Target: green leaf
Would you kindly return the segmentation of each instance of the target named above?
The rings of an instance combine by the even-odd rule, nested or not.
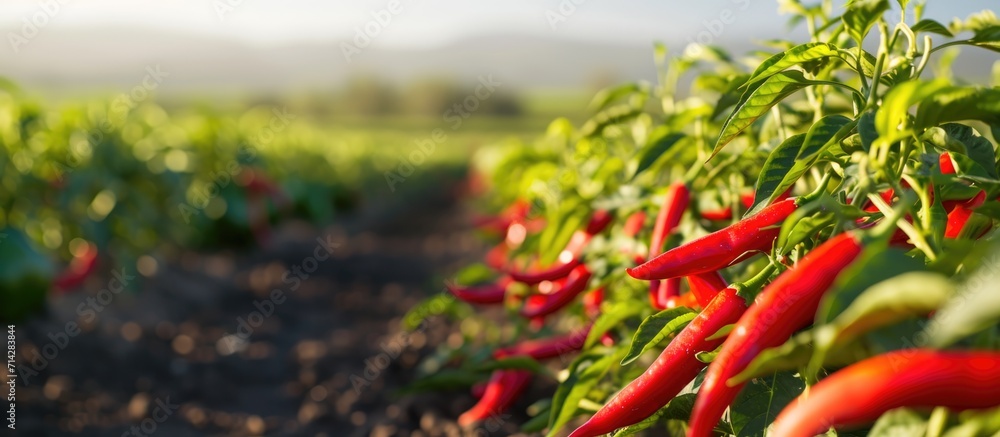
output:
[[[624,103],[608,107],[596,114],[582,126],[580,131],[582,136],[587,137],[593,136],[601,133],[605,127],[631,120],[643,113],[641,105],[630,103]]]
[[[787,170],[778,184],[772,188],[766,199],[760,192],[760,181],[758,181],[755,203],[743,216],[748,217],[758,212],[776,199],[790,187],[817,162],[820,154],[850,134],[856,124],[852,119],[839,115],[831,115],[822,118],[811,126],[805,137],[797,155],[791,161],[791,167]]]
[[[648,92],[647,87],[639,83],[632,82],[606,88],[599,91],[595,95],[590,103],[589,108],[594,111],[599,111],[604,109],[613,102],[636,93],[643,93]]]
[[[666,420],[678,420],[687,421],[690,417],[696,398],[696,394],[692,393],[685,393],[674,398],[665,406],[652,415],[635,424],[621,428],[611,435],[615,437],[624,437],[633,435],[650,428],[660,422]]]
[[[963,120],[978,120],[988,123],[1000,122],[1000,89],[988,89],[954,86],[949,86],[937,90],[923,99],[917,111],[915,119],[915,129],[921,129],[939,125],[947,122]]]
[[[723,430],[738,437],[763,436],[764,431],[782,409],[802,393],[805,387],[804,383],[789,372],[781,372],[768,377],[750,381],[741,391],[730,407],[730,420],[728,428],[723,425]]]
[[[611,353],[606,350],[595,351],[582,354],[569,366],[567,379],[560,383],[553,398],[549,423],[549,437],[558,434],[562,427],[575,416],[580,402],[596,385],[621,355],[623,349],[617,348]]]
[[[767,112],[776,104],[795,92],[813,83],[805,78],[801,71],[786,71],[772,76],[760,83],[759,87],[748,89],[734,111],[726,121],[712,154],[714,156],[731,141]]]
[[[731,378],[727,383],[732,384],[742,383],[754,378],[772,374],[778,372],[797,369],[805,366],[813,355],[813,333],[810,329],[795,335],[783,344],[776,347],[765,349],[758,354],[743,371]]]
[[[697,316],[697,312],[685,307],[678,307],[665,310],[646,318],[640,325],[634,336],[628,352],[622,360],[621,365],[625,366],[636,360],[642,353],[658,344],[664,339],[680,330]]]
[[[732,75],[726,78],[727,86],[716,103],[709,118],[713,120],[723,113],[727,109],[740,102],[743,92],[743,87],[750,76],[746,74],[741,74],[737,75]]]
[[[886,412],[879,418],[870,432],[868,436],[876,437],[917,436],[922,436],[926,435],[928,426],[926,417],[912,410],[904,408],[900,408]]]
[[[454,390],[459,389],[465,389],[484,379],[485,374],[466,369],[442,369],[434,374],[418,379],[401,390],[400,394],[407,394],[425,392]]]
[[[481,372],[490,372],[501,369],[517,369],[528,370],[534,373],[543,373],[548,370],[531,357],[523,356],[515,356],[501,359],[491,360],[476,367],[476,371]]]
[[[665,126],[661,126],[654,129],[647,144],[640,148],[632,160],[630,175],[628,179],[632,180],[649,168],[669,151],[673,146],[686,137],[683,133],[671,132],[669,128]]]
[[[870,151],[872,145],[879,136],[875,123],[876,116],[874,111],[867,111],[860,116],[858,123],[858,132],[861,139],[862,148],[866,152]]]
[[[584,350],[590,350],[608,330],[614,327],[619,326],[627,319],[638,316],[642,312],[642,308],[627,301],[616,301],[609,305],[605,304],[602,312],[597,318],[592,326],[584,345]]]
[[[837,222],[837,216],[830,214],[820,214],[818,215],[811,215],[795,221],[789,220],[785,222],[791,227],[787,232],[783,229],[779,239],[778,246],[780,249],[780,253],[787,253],[796,245],[812,238],[819,232]]]
[[[969,40],[973,45],[993,51],[1000,52],[1000,26],[992,26],[977,31],[974,37]]]
[[[835,46],[831,44],[819,42],[813,42],[799,45],[780,53],[774,55],[761,63],[744,84],[739,88],[746,88],[758,82],[766,79],[777,73],[781,72],[791,67],[808,62],[826,58],[833,56],[839,56],[839,49]]]
[[[909,0],[897,0],[897,2],[902,10],[904,10],[906,9],[909,2]]]
[[[874,126],[880,142],[890,144],[912,134],[912,127],[907,122],[909,115],[909,108],[913,105],[923,101],[947,88],[951,85],[944,78],[931,81],[922,81],[918,80],[906,82],[899,84],[889,91],[883,99],[883,103],[876,113]]]
[[[864,333],[908,319],[926,315],[939,308],[954,292],[951,282],[941,275],[928,272],[909,272],[891,278],[873,285],[862,293],[832,322],[815,328],[815,349],[811,373],[815,374],[824,363],[828,353],[837,346],[851,341]]]
[[[777,190],[781,188],[781,183],[794,165],[806,138],[807,134],[799,134],[790,137],[780,144],[770,153],[758,175],[756,185],[755,202],[747,212],[745,216],[753,215],[771,203],[772,198],[781,194]]]
[[[840,274],[834,284],[821,301],[816,317],[817,323],[823,324],[832,322],[839,315],[863,292],[877,283],[894,276],[909,272],[923,269],[923,263],[906,255],[904,251],[894,248],[887,248],[884,243],[877,243],[866,246],[858,258]]]
[[[847,6],[848,10],[844,14],[842,18],[850,36],[857,42],[863,41],[873,25],[876,23],[883,13],[889,10],[889,5],[887,0],[854,0]]]
[[[996,324],[1000,319],[1000,293],[996,292],[996,284],[1000,283],[1000,241],[993,241],[990,252],[982,257],[979,268],[961,285],[958,292],[941,310],[936,312],[924,332],[929,336],[931,344],[938,347],[950,345],[963,338],[976,333]]]
[[[911,27],[911,30],[916,33],[925,32],[933,33],[949,37],[954,37],[953,33],[944,25],[932,19],[923,19]]]

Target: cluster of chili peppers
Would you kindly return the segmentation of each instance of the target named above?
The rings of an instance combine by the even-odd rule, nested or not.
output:
[[[582,425],[575,429],[569,437],[598,436],[642,421],[670,402],[705,369],[689,422],[689,436],[708,437],[746,383],[731,383],[763,350],[784,344],[795,332],[810,325],[822,299],[840,275],[860,257],[865,247],[881,242],[912,248],[907,235],[895,227],[898,220],[914,221],[902,208],[885,218],[871,201],[861,207],[869,216],[856,222],[856,230],[838,231],[787,267],[785,258],[774,259],[750,279],[729,285],[721,271],[758,255],[771,253],[785,220],[825,192],[825,182],[811,195],[792,197],[790,189],[752,216],[675,247],[665,247],[693,201],[688,183],[679,182],[667,187],[651,230],[648,250],[622,248],[636,264],[625,271],[632,278],[649,281],[649,302],[654,309],[661,310],[683,306],[700,311],[671,341],[647,370],[620,391]],[[775,424],[775,436],[811,436],[836,426],[864,424],[873,420],[889,409],[905,406],[945,406],[956,410],[1000,405],[1000,354],[987,352],[947,352],[915,350],[877,356],[834,373],[782,412]],[[527,221],[527,210],[513,204],[499,217],[479,223],[487,228],[503,224],[507,240],[487,255],[487,262],[503,274],[494,284],[470,287],[448,286],[452,293],[463,301],[480,305],[503,303],[515,282],[546,291],[523,298],[519,316],[537,321],[566,307],[586,291],[593,275],[583,260],[584,249],[593,237],[609,226],[613,216],[609,211],[595,211],[587,227],[575,233],[555,264],[546,267],[516,268],[508,257],[508,246],[519,244],[526,230],[517,227]],[[460,417],[459,424],[468,425],[509,407],[530,382],[531,372],[518,369],[496,370],[486,385],[476,388],[482,395],[477,405]],[[496,359],[521,356],[541,361],[581,349],[591,326],[576,333],[544,339],[530,340],[493,352]],[[969,224],[975,210],[985,204],[987,192],[980,190],[973,198],[942,201],[948,216],[945,238],[980,238],[990,229]],[[622,231],[628,238],[637,238],[646,226],[647,212],[639,210],[626,218]],[[597,288],[584,295],[585,313],[592,318],[598,316],[605,289]],[[691,212],[709,223],[733,219],[733,207]],[[955,174],[955,165],[947,152],[940,157],[941,174]],[[876,193],[887,204],[897,203],[897,192],[891,189]],[[748,210],[754,203],[753,195],[742,195],[741,202]],[[715,351],[714,357],[708,365],[698,355]],[[688,292],[683,293],[681,281],[686,279]],[[843,390],[844,386],[856,387],[859,391]],[[896,364],[904,354],[903,366]]]

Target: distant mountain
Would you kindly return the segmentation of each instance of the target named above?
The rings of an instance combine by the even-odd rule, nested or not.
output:
[[[163,80],[158,93],[246,94],[325,90],[342,87],[351,77],[372,75],[395,84],[403,84],[430,77],[451,79],[461,82],[474,82],[479,75],[491,75],[508,89],[565,89],[592,86],[599,80],[604,82],[655,78],[651,45],[633,45],[560,39],[554,36],[524,35],[487,35],[466,39],[430,49],[408,50],[379,48],[377,39],[346,62],[341,42],[301,43],[292,45],[258,46],[212,37],[139,29],[44,29],[16,54],[9,46],[0,48],[0,76],[9,77],[33,92],[58,95],[97,91],[123,92],[142,82],[147,67],[159,65],[170,76]],[[970,48],[965,51],[960,61],[964,66],[959,75],[981,79],[988,77],[996,57]],[[748,38],[716,42],[736,55],[758,48]]]
[[[354,76],[373,75],[390,82],[401,84],[428,77],[445,78],[472,83],[478,76],[492,74],[495,80],[516,89],[569,88],[585,85],[599,77],[618,80],[655,78],[651,47],[563,40],[552,37],[515,35],[493,35],[467,39],[431,49],[407,50],[378,48],[378,41],[352,56],[352,62],[347,62],[340,42],[312,43],[278,46],[255,46],[222,39],[135,29],[67,30],[45,29],[16,54],[8,47],[0,50],[0,76],[9,77],[29,89],[52,93],[85,90],[126,91],[142,81],[146,67],[159,65],[168,75],[158,92],[275,92],[338,87]]]

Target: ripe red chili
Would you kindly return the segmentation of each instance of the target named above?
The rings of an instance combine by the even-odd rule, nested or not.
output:
[[[832,238],[804,256],[795,267],[784,272],[765,288],[746,312],[739,319],[720,351],[709,367],[697,397],[691,418],[689,437],[709,436],[725,410],[742,388],[743,384],[732,387],[726,384],[728,380],[743,370],[762,350],[782,344],[797,330],[807,325],[813,320],[821,298],[844,268],[851,264],[863,250],[859,234],[844,233]]]
[[[686,277],[690,286],[690,292],[701,306],[707,305],[714,297],[720,291],[728,287],[728,283],[719,271],[712,271],[693,275]]]
[[[695,295],[689,292],[668,299],[664,304],[662,309],[668,309],[680,307],[686,307],[694,309],[699,309],[703,307],[698,301]]]
[[[746,284],[735,284],[718,293],[698,316],[694,319],[676,336],[647,370],[618,393],[585,423],[570,434],[570,437],[592,437],[611,432],[616,429],[639,422],[655,412],[673,398],[682,389],[695,378],[706,365],[696,358],[695,353],[714,350],[724,339],[706,340],[724,326],[735,323],[747,308],[748,296],[756,293],[760,285],[774,270],[770,267]]]
[[[780,224],[797,209],[799,198],[774,203],[753,216],[710,234],[668,251],[639,266],[627,269],[627,273],[634,278],[648,280],[663,279],[719,270],[759,252],[768,251],[780,233]]]
[[[655,222],[649,250],[649,257],[661,253],[663,245],[667,238],[679,224],[684,212],[687,208],[690,201],[690,191],[684,182],[676,182],[669,187]],[[668,299],[678,296],[680,291],[680,283],[679,278],[664,282],[652,281],[649,289],[650,301],[653,308],[664,309]]]
[[[848,427],[872,422],[888,410],[904,407],[931,407],[942,406],[954,410],[977,409],[1000,406],[1000,352],[967,352],[920,350],[901,350],[870,358],[838,371],[821,381],[783,410],[774,422],[771,435],[786,437],[809,437],[824,433],[831,427]]]
[[[86,248],[70,262],[65,271],[61,272],[53,281],[53,287],[59,291],[64,292],[79,286],[95,271],[98,260],[98,250],[96,245],[88,242]]]
[[[562,308],[572,301],[579,294],[584,291],[591,277],[591,273],[585,265],[579,265],[568,275],[565,283],[562,287],[548,295],[544,295],[545,299],[540,305],[534,306],[526,306],[522,308],[521,315],[527,318],[533,318],[548,315]]]
[[[642,229],[645,223],[646,217],[646,213],[643,211],[637,211],[628,217],[625,222],[623,229],[623,234],[627,237],[635,237]]]
[[[502,413],[509,408],[529,383],[532,375],[530,371],[520,370],[501,369],[493,372],[489,381],[486,386],[482,396],[476,404],[458,418],[458,424],[464,427]]]
[[[949,212],[945,234],[945,238],[958,238],[966,224],[969,220],[973,213],[973,210],[981,206],[986,201],[986,191],[981,191],[972,199],[957,205]]]
[[[575,332],[560,336],[536,340],[528,340],[509,347],[496,350],[493,354],[493,357],[498,359],[517,356],[527,356],[537,360],[544,360],[558,357],[567,353],[578,351],[582,348],[592,326],[588,326]]]
[[[953,161],[949,152],[945,152],[940,155],[939,160],[940,168],[942,174],[955,174],[956,170]]]
[[[564,250],[559,255],[557,263],[551,267],[524,272],[509,270],[507,272],[513,280],[529,285],[534,285],[544,281],[550,281],[565,277],[581,264],[580,258],[584,249],[593,236],[601,232],[611,223],[613,216],[608,211],[599,210],[594,212],[584,231],[575,231]]]
[[[651,281],[650,290],[650,301],[653,308],[659,310],[669,308],[668,303],[671,299],[675,299],[680,296],[681,278],[677,277],[659,281]]]
[[[490,304],[498,304],[503,302],[506,294],[507,289],[512,282],[510,278],[505,276],[500,278],[496,283],[484,285],[464,287],[449,283],[445,287],[456,297],[461,300],[468,303],[485,305]]]

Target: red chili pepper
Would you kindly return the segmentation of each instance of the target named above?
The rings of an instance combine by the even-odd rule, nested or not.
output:
[[[529,285],[534,285],[546,281],[556,280],[567,276],[575,269],[581,265],[580,260],[573,258],[565,259],[568,257],[562,256],[568,252],[563,252],[560,256],[560,263],[547,269],[537,270],[527,272],[507,271],[508,275],[515,281]]]
[[[678,226],[690,200],[690,193],[686,185],[682,182],[677,182],[670,186],[667,192],[655,222],[649,252],[651,256],[660,253],[663,245],[670,233]]]
[[[454,296],[463,301],[468,303],[486,305],[503,303],[507,289],[513,280],[505,276],[495,283],[486,285],[464,287],[453,284],[447,283],[446,287]]]
[[[587,226],[585,231],[575,231],[564,250],[559,255],[557,264],[548,268],[524,272],[519,272],[510,270],[506,271],[515,281],[530,285],[534,285],[547,280],[553,280],[565,277],[581,264],[580,259],[584,249],[594,235],[604,230],[610,223],[613,217],[608,211],[598,210],[593,215]]]
[[[889,410],[904,407],[930,408],[940,406],[955,410],[991,408],[1000,405],[1000,352],[970,352],[919,350],[901,350],[870,358],[838,371],[821,381],[783,410],[774,422],[771,435],[786,437],[809,437],[824,433],[832,427],[847,427],[870,423]]]
[[[505,242],[501,242],[488,251],[484,259],[486,265],[496,270],[506,270],[508,263],[508,255],[509,249]]]
[[[583,300],[583,304],[585,312],[591,318],[598,316],[601,312],[600,306],[603,302],[604,298],[604,288],[600,287],[584,295]]]
[[[700,314],[687,325],[669,344],[648,369],[619,392],[585,423],[570,434],[570,437],[594,437],[643,420],[661,408],[694,379],[706,365],[696,358],[697,352],[712,351],[722,343],[724,339],[707,339],[725,326],[736,322],[747,308],[747,303],[773,271],[773,266],[768,268],[746,284],[735,284],[718,293]]]
[[[684,212],[687,208],[690,201],[690,193],[685,183],[681,182],[676,182],[669,187],[655,222],[649,250],[649,256],[661,253],[663,245],[667,238],[679,224]],[[665,308],[666,301],[672,297],[679,295],[680,287],[680,280],[672,280],[662,283],[655,281],[651,282],[649,290],[651,304],[654,308],[661,309]]]
[[[719,270],[760,252],[769,250],[780,233],[780,224],[798,208],[798,203],[802,197],[774,203],[753,216],[710,234],[668,251],[641,265],[626,270],[634,278],[648,280],[663,279]]]
[[[690,292],[701,306],[705,306],[722,290],[728,287],[728,283],[719,271],[695,274],[687,277],[688,282],[690,286]]]
[[[941,173],[947,175],[956,173],[956,170],[953,161],[949,152],[945,152],[940,155],[939,160],[940,167]]]
[[[689,292],[670,298],[664,303],[663,308],[657,308],[660,309],[669,309],[679,307],[686,307],[694,309],[697,309],[702,307],[694,293]]]
[[[675,299],[680,296],[681,278],[677,277],[659,281],[651,281],[650,299],[652,307],[658,310],[669,308],[668,303],[671,299]]]
[[[863,248],[859,233],[844,233],[832,238],[804,256],[795,267],[784,272],[764,289],[747,311],[742,315],[718,354],[709,367],[697,397],[691,418],[689,437],[709,436],[726,409],[744,385],[731,386],[727,385],[728,380],[742,371],[762,350],[782,344],[797,330],[806,326],[813,320],[821,298],[841,272],[857,258]]]
[[[544,360],[554,358],[572,352],[580,350],[583,346],[591,328],[590,324],[588,326],[575,332],[560,336],[537,340],[531,340],[525,341],[513,346],[496,350],[493,354],[494,358],[499,359],[516,356],[527,356],[537,360]]]
[[[974,209],[978,208],[983,205],[986,199],[986,192],[980,189],[980,192],[973,198],[965,202],[956,205],[953,210],[949,213],[945,233],[945,238],[958,238],[966,224],[969,220],[973,213]]]
[[[586,228],[587,233],[592,236],[600,233],[613,221],[614,217],[609,211],[603,210],[596,210],[593,214]]]
[[[568,275],[565,284],[559,289],[550,294],[545,295],[545,301],[540,305],[530,307],[526,306],[522,308],[521,315],[527,318],[533,318],[548,315],[562,308],[572,301],[579,294],[584,291],[591,277],[591,273],[585,265],[579,265]]]
[[[637,211],[627,218],[623,228],[623,234],[627,237],[631,238],[636,236],[643,228],[646,218],[646,213],[643,211]]]
[[[65,292],[73,288],[80,286],[96,269],[98,258],[98,250],[95,244],[88,242],[85,249],[80,253],[75,255],[73,259],[64,271],[54,279],[53,286],[57,291]]]
[[[458,419],[458,424],[464,427],[502,413],[509,408],[529,383],[532,375],[530,371],[501,369],[493,372],[482,396],[475,406],[461,415]]]
[[[700,211],[700,216],[704,219],[712,221],[727,221],[732,219],[733,215],[733,210],[731,206],[727,206],[723,208],[712,210],[706,210]],[[747,209],[751,208],[755,201],[755,192],[748,192],[740,195],[741,204]],[[784,200],[791,196],[792,188],[788,188],[784,193],[775,200],[776,202]]]

